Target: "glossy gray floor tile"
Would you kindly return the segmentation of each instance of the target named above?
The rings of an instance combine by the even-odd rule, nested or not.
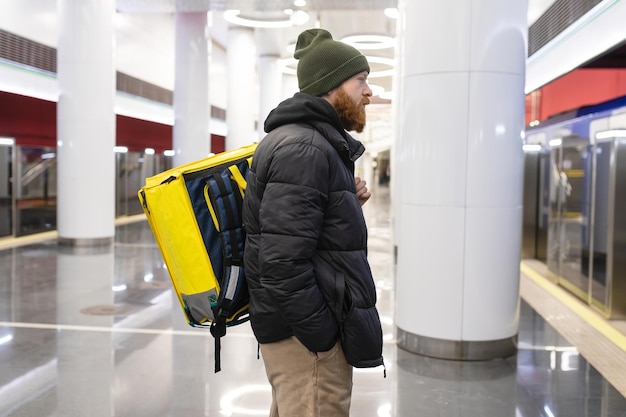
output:
[[[257,345],[247,324],[230,328],[222,346],[222,373],[213,373],[213,339],[206,330],[190,328],[184,320],[158,250],[145,220],[118,226],[114,246],[106,249],[74,249],[59,247],[53,240],[0,250],[0,417],[35,417],[117,417],[266,416],[271,396],[261,360],[257,359]],[[365,207],[370,233],[370,259],[378,287],[379,307],[384,324],[387,377],[383,377],[383,369],[356,370],[352,412],[353,417],[435,417],[611,417],[626,416],[626,401],[582,355],[527,303],[522,301],[518,355],[507,359],[482,362],[459,362],[420,357],[397,348],[393,336],[394,271],[387,190],[381,190]]]

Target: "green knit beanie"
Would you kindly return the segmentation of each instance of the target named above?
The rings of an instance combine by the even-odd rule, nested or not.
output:
[[[322,96],[356,74],[366,70],[369,74],[370,68],[366,58],[356,49],[339,41],[335,41],[330,33],[323,29],[309,29],[300,34],[297,41],[294,56],[298,60],[297,75],[300,91],[316,96]]]

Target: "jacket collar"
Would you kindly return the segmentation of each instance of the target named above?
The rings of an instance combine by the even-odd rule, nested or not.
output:
[[[304,93],[296,93],[294,96],[280,103],[268,116],[264,125],[264,129],[268,133],[278,127],[287,124],[307,124],[319,131],[331,144],[345,160],[353,162],[363,154],[365,147],[361,142],[353,138],[344,128],[333,106],[325,99]]]

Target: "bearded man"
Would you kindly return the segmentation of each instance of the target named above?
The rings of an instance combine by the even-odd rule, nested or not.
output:
[[[371,197],[365,182],[354,176],[354,162],[364,151],[364,146],[346,131],[361,132],[366,124],[365,108],[372,93],[366,81],[370,70],[367,59],[355,48],[334,40],[329,32],[323,29],[309,29],[299,35],[294,56],[299,61],[297,71],[300,92],[281,103],[269,114],[264,126],[267,133],[255,151],[244,200],[243,219],[247,233],[244,262],[250,295],[250,316],[252,328],[259,345],[272,391],[271,417],[349,417],[353,367],[374,367],[383,365],[381,324],[377,310],[375,286],[367,258],[367,230],[361,206]]]

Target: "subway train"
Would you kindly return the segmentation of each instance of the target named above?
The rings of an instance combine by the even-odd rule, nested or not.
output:
[[[626,313],[626,95],[609,101],[565,112],[526,129],[524,141],[524,196],[522,258],[538,259],[546,264],[549,279],[572,293],[608,319],[624,319]]]

